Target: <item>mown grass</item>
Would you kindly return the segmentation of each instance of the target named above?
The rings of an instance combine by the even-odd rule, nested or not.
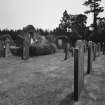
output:
[[[70,94],[71,90],[71,85],[72,85],[70,81],[66,79],[62,79],[61,78],[57,79],[54,79],[46,80],[46,83],[37,85],[23,82],[24,83],[21,83],[16,87],[11,88],[5,91],[1,91],[0,94],[0,104],[3,105],[56,105],[60,104],[61,101],[69,94]]]

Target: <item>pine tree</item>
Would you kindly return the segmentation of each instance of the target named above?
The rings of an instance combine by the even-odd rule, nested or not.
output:
[[[98,30],[97,29],[97,20],[99,13],[103,12],[104,10],[105,9],[101,6],[100,5],[101,0],[89,0],[85,1],[83,5],[91,7],[90,8],[90,9],[84,12],[87,14],[89,13],[93,13],[93,23],[94,31]]]

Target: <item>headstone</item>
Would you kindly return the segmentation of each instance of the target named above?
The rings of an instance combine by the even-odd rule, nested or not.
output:
[[[78,40],[76,44],[76,48],[74,50],[74,101],[78,101],[79,97],[81,92],[84,87],[84,49],[83,42],[80,40]]]
[[[62,45],[62,39],[58,39],[58,45],[61,49]]]
[[[6,41],[2,40],[2,57],[5,57],[5,42]]]
[[[59,38],[56,40],[57,47],[60,49],[64,48],[64,44],[65,44],[63,40]]]
[[[5,57],[7,57],[11,56],[10,46],[10,42],[9,38],[6,38],[5,43]]]

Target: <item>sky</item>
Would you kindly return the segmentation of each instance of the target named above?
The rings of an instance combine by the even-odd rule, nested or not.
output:
[[[66,11],[70,14],[77,15],[75,14],[85,13],[83,12],[89,8],[82,5],[83,4],[85,0],[0,0],[0,29],[21,29],[25,26],[30,24],[35,26],[35,28],[41,28],[45,30],[45,29],[52,30],[58,26],[60,22],[61,18],[63,15],[64,10],[68,10]],[[90,25],[88,24],[92,23],[92,15],[86,15],[89,17],[87,21],[87,25]],[[102,6],[105,7],[105,0],[102,0]],[[105,11],[99,16],[105,17]]]

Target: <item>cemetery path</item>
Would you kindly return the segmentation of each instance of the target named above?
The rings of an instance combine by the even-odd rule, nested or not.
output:
[[[0,58],[0,105],[72,105],[71,99],[72,101],[73,83],[73,72],[74,68],[73,57],[70,57],[68,60],[64,61],[64,54],[62,51],[51,55],[49,55],[31,58],[29,60],[23,61],[17,58]],[[91,75],[86,75],[85,78],[85,86],[84,90],[81,95],[79,102],[84,105],[105,105],[105,55],[101,55],[103,56],[98,57],[94,63],[93,66],[93,71]],[[87,59],[85,56],[85,72],[86,70],[86,65]]]

